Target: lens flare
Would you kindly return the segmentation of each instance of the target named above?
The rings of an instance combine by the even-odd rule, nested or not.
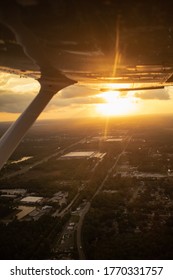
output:
[[[109,91],[98,95],[104,99],[105,103],[96,105],[96,109],[99,114],[106,116],[117,116],[128,115],[133,114],[136,110],[136,102],[134,98],[134,97],[128,95],[121,97],[120,92],[116,91]]]

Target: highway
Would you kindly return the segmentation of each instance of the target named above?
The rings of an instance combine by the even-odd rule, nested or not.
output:
[[[91,204],[90,202],[87,202],[86,206],[82,209],[80,215],[80,219],[77,226],[77,247],[79,258],[80,260],[84,260],[86,259],[85,256],[82,245],[82,229],[84,218],[87,212],[89,211]]]
[[[77,226],[77,247],[78,251],[79,259],[85,259],[85,254],[82,245],[82,229],[83,223],[85,216],[89,210],[91,206],[91,203],[95,197],[95,196],[99,194],[99,193],[103,188],[110,175],[117,165],[121,157],[124,153],[125,152],[130,141],[132,136],[128,136],[127,138],[127,142],[124,148],[121,152],[116,158],[114,163],[112,167],[108,170],[107,174],[103,180],[101,184],[96,191],[90,200],[86,205],[84,209],[82,211],[82,215],[81,213],[80,219]]]
[[[113,171],[117,165],[121,157],[124,153],[131,139],[131,135],[129,138],[128,136],[128,140],[127,143],[121,153],[117,156],[113,165],[108,171],[106,176],[103,180],[101,184],[98,188],[97,190],[93,196],[91,200],[92,201],[95,197],[95,196],[99,194],[99,193],[102,189],[105,184],[105,183],[108,179],[110,175]]]
[[[79,196],[80,193],[78,192],[73,199],[67,206],[68,207],[66,207],[60,212],[59,213],[59,209],[52,214],[53,217],[61,217],[62,218],[68,211]]]

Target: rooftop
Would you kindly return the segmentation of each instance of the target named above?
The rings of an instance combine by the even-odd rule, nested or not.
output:
[[[62,156],[61,158],[75,158],[76,157],[77,158],[82,157],[86,158],[84,157],[90,157],[96,152],[92,151],[79,151],[77,152],[70,152]]]
[[[21,199],[21,202],[30,203],[35,203],[39,202],[44,198],[42,197],[30,196],[26,196],[28,197],[23,197],[25,198]]]

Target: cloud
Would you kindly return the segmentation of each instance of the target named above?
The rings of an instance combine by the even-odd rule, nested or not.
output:
[[[18,75],[13,74],[4,72],[0,72],[0,112],[11,113],[21,113],[28,105],[34,97],[39,90],[40,86],[38,82],[35,80],[31,78],[22,78]]]
[[[90,92],[90,90],[86,89],[84,95],[80,88],[82,87],[77,88],[76,86],[74,90],[73,88],[63,90],[63,93],[55,95],[47,106],[45,110],[46,111],[57,108],[70,106],[75,104],[79,106],[82,105],[86,104],[86,105],[90,104],[103,103],[104,101],[102,98],[94,96],[88,96],[86,91]],[[25,93],[17,92],[6,90],[1,90],[0,93],[0,112],[13,113],[19,113],[23,112],[34,98],[35,96],[34,92]]]
[[[156,90],[156,89],[154,90],[148,90],[135,92],[134,97],[139,98],[145,100],[170,100],[170,96],[167,90],[166,89],[162,90],[160,89]]]
[[[20,78],[18,75],[7,73],[0,72],[0,112],[11,113],[19,113],[23,112],[34,98],[39,91],[40,86],[38,82],[33,79],[29,78]],[[53,109],[66,107],[75,105],[78,106],[100,103],[104,102],[102,98],[95,96],[100,93],[97,89],[90,87],[84,86],[86,85],[75,84],[64,89],[57,93],[52,99],[50,103],[46,106],[45,111],[48,112]]]
[[[13,113],[19,113],[23,112],[34,98],[39,90],[39,86],[38,82],[32,79],[28,78],[19,78],[18,76],[5,73],[1,73],[0,78],[1,83],[0,94],[0,112]],[[105,103],[105,99],[103,97],[99,96],[100,92],[98,88],[92,88],[92,85],[87,86],[79,84],[75,84],[66,88],[62,90],[54,96],[48,105],[46,106],[45,111],[48,112],[52,110],[66,109],[75,106],[79,108],[83,106],[88,105],[100,104]],[[163,90],[148,90],[128,92],[120,92],[119,97],[123,98],[134,97],[143,100],[169,100],[171,95],[171,90],[173,93],[173,88],[170,87]]]
[[[83,85],[80,85],[76,84],[78,85],[73,85],[66,88],[60,91],[58,95],[62,98],[73,98],[84,97],[96,95],[99,93],[99,90],[94,89],[87,87]]]
[[[23,77],[21,79],[19,75],[18,75],[2,72],[0,72],[0,92],[4,90],[5,91],[7,91],[17,93],[28,93],[29,91],[32,92],[30,91],[37,93],[40,87],[39,82],[32,78],[27,77],[29,78]]]
[[[31,94],[17,94],[12,92],[6,91],[0,91],[0,112],[13,113],[20,113],[24,110],[34,97],[34,94],[30,93]]]
[[[91,97],[93,96],[79,97],[77,99],[77,97],[69,99],[68,97],[68,99],[57,96],[58,97],[54,96],[54,97],[49,104],[46,109],[47,110],[52,109],[56,107],[65,107],[71,105],[78,105],[76,106],[85,105],[89,105],[101,103],[105,103],[104,99],[100,97]]]
[[[0,72],[0,112],[7,113],[19,113],[23,112],[26,107],[28,106],[35,96],[37,92],[38,92],[40,87],[39,83],[35,80],[31,78],[22,78],[18,75],[13,74],[4,72]]]
[[[97,93],[98,94],[101,92],[98,90],[85,87],[87,86],[79,85],[72,85],[74,86],[70,86],[62,90],[56,95],[53,98],[50,102],[48,106],[46,107],[46,111],[60,107],[64,107],[76,105],[77,106],[84,105],[88,105],[101,103],[105,103],[104,99],[100,97],[97,97]]]

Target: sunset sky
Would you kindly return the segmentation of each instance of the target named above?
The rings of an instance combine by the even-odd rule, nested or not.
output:
[[[97,89],[80,84],[76,84],[60,91],[52,100],[38,119],[50,119],[83,117],[114,116],[122,116],[144,114],[172,114],[173,110],[173,87],[168,87],[164,89],[141,91],[119,92],[115,91],[101,92]],[[14,121],[33,99],[39,90],[40,87],[38,82],[31,78],[21,78],[18,76],[10,73],[0,72],[0,121]]]
[[[10,1],[11,9],[2,1],[1,7],[3,18],[0,28],[0,57],[1,61],[0,74],[0,121],[13,121],[23,112],[39,91],[39,84],[35,79],[21,77],[8,72],[12,68],[13,73],[22,73],[27,75],[27,71],[31,73],[40,72],[43,78],[52,77],[58,81],[65,74],[72,80],[81,82],[60,91],[50,102],[38,119],[50,119],[86,117],[120,116],[154,114],[173,114],[173,85],[164,89],[132,91],[113,91],[107,87],[108,92],[100,92],[101,87],[85,83],[86,80],[112,81],[147,83],[161,85],[161,83],[173,83],[173,69],[172,65],[173,51],[173,36],[172,5],[163,1],[158,1],[158,5],[144,1],[82,1],[74,5],[75,1],[28,1]]]

